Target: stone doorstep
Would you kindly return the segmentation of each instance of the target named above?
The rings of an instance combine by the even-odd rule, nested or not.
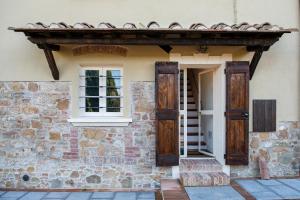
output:
[[[230,177],[223,172],[207,172],[209,173],[203,172],[192,172],[188,173],[186,172],[182,172],[184,173],[180,173],[180,180],[183,186],[184,185],[185,187],[190,186],[209,186],[226,185],[230,184]]]
[[[217,160],[213,159],[181,159],[180,162],[179,169],[180,167],[180,172],[189,172],[187,173],[194,172],[222,172],[222,166]]]

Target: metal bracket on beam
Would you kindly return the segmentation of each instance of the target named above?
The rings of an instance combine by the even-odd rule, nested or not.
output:
[[[257,66],[262,55],[264,50],[263,48],[257,48],[255,51],[254,55],[252,59],[249,67],[250,73],[250,80],[251,80],[253,76]]]
[[[57,45],[41,44],[43,45],[38,45],[39,48],[43,49],[44,52],[50,69],[51,71],[52,77],[53,75],[54,80],[59,80],[59,72],[53,55],[52,51],[57,51],[59,50],[59,46]]]

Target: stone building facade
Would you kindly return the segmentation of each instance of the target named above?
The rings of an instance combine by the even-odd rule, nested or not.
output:
[[[279,130],[275,132],[260,132],[262,133],[250,132],[249,135],[249,166],[239,166],[237,167],[231,166],[231,178],[244,177],[260,177],[259,170],[258,161],[258,157],[263,157],[267,161],[271,177],[299,176],[300,168],[300,122],[280,122],[279,126]]]
[[[102,128],[82,127],[73,127],[67,120],[71,114],[70,108],[71,100],[70,90],[71,82],[44,82],[0,82],[0,188],[103,188],[153,188],[158,187],[160,178],[172,176],[170,167],[159,168],[155,166],[155,139],[154,88],[154,82],[132,82],[130,86],[132,97],[132,110],[133,122],[127,127]],[[30,176],[28,181],[23,180],[24,175]]]
[[[71,82],[0,82],[0,89],[0,169],[0,188],[94,188],[126,188],[149,189],[159,187],[159,179],[165,177],[172,177],[172,167],[155,167],[155,143],[154,82],[132,82],[130,88],[132,99],[132,110],[133,122],[127,127],[104,127],[100,128],[86,127],[73,127],[67,120],[71,114],[70,108],[71,100],[70,90]],[[300,148],[300,122],[281,122],[279,126],[279,132],[250,133],[249,144],[249,166],[231,167],[231,177],[259,177],[258,156],[262,156],[267,160],[271,176],[276,177],[299,175]],[[28,181],[23,180],[24,175],[30,176]]]

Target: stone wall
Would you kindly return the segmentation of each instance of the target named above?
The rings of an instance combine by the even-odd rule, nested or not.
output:
[[[71,109],[70,82],[0,82],[0,188],[131,188],[153,188],[158,187],[160,177],[171,177],[171,168],[161,168],[155,167],[155,130],[154,121],[155,117],[154,110],[154,82],[133,82],[130,87],[133,102],[132,107],[133,122],[127,127],[102,127],[97,128],[87,127],[77,128],[66,122],[71,115]],[[29,175],[29,181],[22,181],[23,175]]]
[[[271,177],[295,176],[299,176],[300,166],[300,122],[280,122],[279,126],[279,131],[275,132],[249,133],[249,166],[231,166],[231,177],[235,178],[238,177],[259,177],[258,157],[260,156],[264,157],[268,164],[269,169]]]

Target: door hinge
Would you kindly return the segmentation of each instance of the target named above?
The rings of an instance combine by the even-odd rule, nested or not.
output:
[[[225,155],[227,154],[224,154],[224,158],[225,160],[227,156]]]
[[[224,112],[224,116],[226,116],[226,112]]]
[[[227,72],[226,68],[225,70],[224,68],[224,74],[228,73]]]

